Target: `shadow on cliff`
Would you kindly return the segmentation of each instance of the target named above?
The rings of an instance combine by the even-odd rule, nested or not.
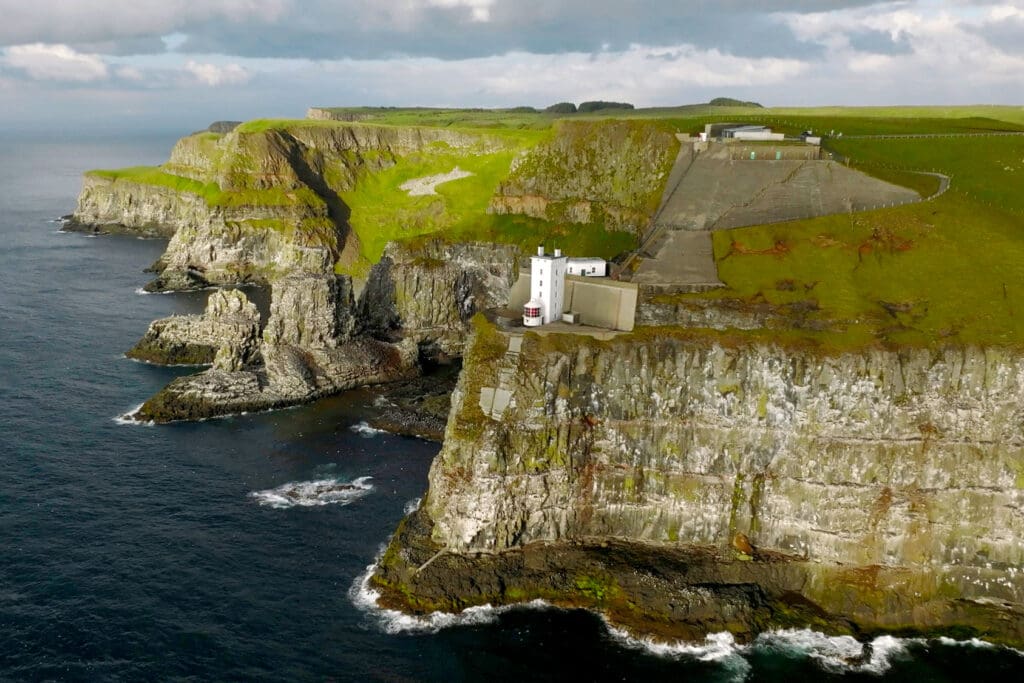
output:
[[[293,139],[288,148],[288,160],[299,180],[305,184],[317,194],[326,204],[329,217],[338,230],[339,245],[346,245],[352,233],[350,222],[351,209],[327,183],[321,174],[312,169],[301,152],[302,144]]]

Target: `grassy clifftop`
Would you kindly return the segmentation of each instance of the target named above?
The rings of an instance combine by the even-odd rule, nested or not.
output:
[[[438,234],[455,241],[498,241],[530,247],[544,241],[578,252],[609,257],[634,247],[635,239],[600,212],[585,215],[533,214],[526,210],[491,212],[492,200],[511,176],[520,187],[526,181],[522,168],[536,168],[544,186],[538,190],[558,201],[607,203],[619,211],[645,212],[661,191],[665,162],[674,157],[674,138],[657,124],[605,122],[534,128],[408,125],[375,122],[320,120],[255,120],[241,125],[225,136],[205,132],[181,139],[166,165],[90,172],[93,177],[130,186],[156,187],[199,197],[211,211],[228,211],[250,229],[298,233],[310,226],[309,217],[329,218],[345,228],[349,236],[337,270],[361,276],[378,260],[387,243]],[[244,216],[247,208],[260,208],[258,220]],[[409,183],[426,186],[423,192],[410,191]],[[580,185],[584,172],[590,180]]]
[[[720,277],[729,287],[709,296],[738,298],[750,305],[798,307],[804,314],[803,324],[820,329],[812,334],[848,344],[873,340],[912,345],[964,343],[1024,346],[1024,206],[1021,183],[1024,178],[1024,136],[846,140],[834,146],[865,170],[883,175],[914,170],[939,172],[952,177],[950,190],[933,201],[863,213],[719,232],[713,237]]]

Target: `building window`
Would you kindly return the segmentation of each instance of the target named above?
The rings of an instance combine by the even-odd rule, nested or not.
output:
[[[543,282],[541,279],[539,282],[539,286],[542,287],[543,287]]]

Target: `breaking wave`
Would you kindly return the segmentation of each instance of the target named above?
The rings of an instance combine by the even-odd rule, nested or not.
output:
[[[906,654],[908,646],[913,643],[924,643],[924,640],[898,638],[886,635],[877,637],[865,644],[850,636],[830,636],[808,629],[789,629],[770,632],[759,636],[752,645],[752,649],[786,655],[805,656],[817,661],[825,670],[839,673],[852,671],[861,673],[882,674],[891,667],[893,659]]]
[[[374,487],[368,482],[372,477],[366,476],[347,482],[336,479],[324,479],[301,482],[291,482],[272,489],[254,492],[249,494],[259,505],[280,509],[296,507],[306,507],[323,506],[332,504],[347,505],[367,495]]]
[[[155,422],[149,421],[138,420],[135,416],[145,403],[141,403],[124,413],[115,417],[111,420],[119,425],[138,426],[155,426]]]
[[[495,623],[501,614],[512,610],[533,609],[557,609],[542,600],[535,600],[524,604],[495,607],[490,604],[468,608],[459,613],[435,612],[422,616],[409,615],[398,611],[380,607],[377,601],[381,595],[370,586],[370,580],[379,565],[376,561],[366,567],[366,571],[355,579],[349,591],[349,597],[355,606],[372,617],[383,631],[392,635],[405,633],[414,634],[433,634],[443,629],[455,626],[475,626]],[[378,557],[383,554],[384,547],[381,547]]]
[[[386,430],[374,428],[365,421],[361,421],[358,423],[350,426],[349,430],[365,438],[371,438],[381,434],[389,433]]]

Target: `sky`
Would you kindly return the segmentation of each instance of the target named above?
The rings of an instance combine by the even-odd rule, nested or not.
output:
[[[771,106],[923,104],[1024,104],[1024,0],[497,0],[12,0],[0,0],[0,127],[201,128],[213,120],[303,116],[308,106],[546,106],[559,101],[617,100],[645,107],[705,102],[718,95],[753,100]]]

